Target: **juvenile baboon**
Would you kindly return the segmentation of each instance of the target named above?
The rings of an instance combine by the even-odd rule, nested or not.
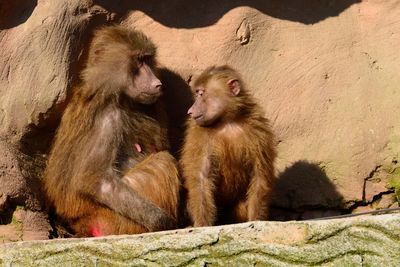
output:
[[[181,164],[186,188],[188,192],[188,212],[194,226],[208,226],[218,224],[233,223],[254,220],[263,220],[267,218],[269,200],[275,180],[274,171],[275,147],[271,130],[267,119],[263,117],[261,109],[246,90],[238,73],[229,66],[221,66],[207,68],[194,82],[195,101],[188,111],[190,116],[181,158]]]
[[[162,123],[162,112],[157,101],[161,93],[161,83],[157,76],[156,47],[143,33],[120,26],[109,26],[96,31],[90,46],[86,68],[81,73],[82,84],[74,89],[73,96],[64,113],[50,154],[44,180],[45,189],[50,202],[59,218],[68,223],[77,236],[95,236],[113,234],[131,234],[176,228],[180,186],[176,160],[167,152],[168,144],[166,137],[166,130]]]

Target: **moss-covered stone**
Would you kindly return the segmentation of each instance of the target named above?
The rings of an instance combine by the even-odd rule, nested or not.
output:
[[[195,228],[131,236],[113,236],[101,238],[71,239],[12,243],[0,246],[0,264],[6,266],[107,266],[111,265],[126,266],[203,266],[207,265],[224,266],[289,266],[296,265],[307,266],[311,265],[334,266],[400,266],[400,214],[389,215],[369,216],[332,220],[288,222],[255,222],[217,227]]]
[[[389,186],[392,188],[394,188],[397,200],[400,204],[400,168],[397,168],[390,174],[389,179]]]

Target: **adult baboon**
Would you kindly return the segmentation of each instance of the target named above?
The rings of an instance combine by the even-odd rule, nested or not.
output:
[[[157,101],[161,93],[161,83],[157,76],[156,47],[143,33],[120,26],[109,26],[96,31],[90,46],[86,68],[81,73],[82,83],[74,89],[73,96],[64,113],[49,158],[44,181],[47,196],[57,215],[67,222],[78,236],[95,236],[113,234],[130,234],[169,229],[176,227],[178,208],[180,183],[175,159],[167,152],[168,146],[165,127],[161,123],[161,118]]]

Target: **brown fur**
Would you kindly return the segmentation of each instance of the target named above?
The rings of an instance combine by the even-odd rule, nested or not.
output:
[[[181,164],[186,187],[188,191],[188,211],[194,226],[205,226],[218,224],[242,222],[252,220],[263,220],[267,218],[269,200],[275,180],[274,172],[275,148],[273,137],[268,120],[264,118],[261,109],[247,92],[238,73],[228,66],[211,67],[204,71],[194,83],[195,102],[189,110],[190,116],[186,137],[182,153]]]
[[[163,126],[158,103],[152,104],[157,100],[158,94],[150,95],[136,93],[159,92],[160,83],[156,76],[155,45],[141,33],[118,26],[109,26],[97,31],[91,44],[86,68],[82,72],[82,84],[74,89],[74,94],[63,115],[49,158],[44,181],[48,199],[59,217],[66,221],[79,236],[115,234],[130,234],[174,228],[176,225],[180,183],[175,159],[167,152],[168,146],[165,127]]]

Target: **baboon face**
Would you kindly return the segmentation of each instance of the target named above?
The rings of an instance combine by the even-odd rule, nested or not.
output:
[[[155,102],[161,94],[161,83],[157,76],[156,46],[141,32],[122,28],[122,27],[113,26],[111,27],[106,27],[96,32],[90,46],[87,65],[82,74],[82,80],[91,85],[92,88],[103,88],[102,95],[122,93],[129,97],[135,102],[143,104],[151,104]]]
[[[149,57],[139,58],[137,61],[135,68],[134,67],[130,76],[131,81],[124,92],[136,102],[143,104],[151,104],[155,102],[160,96],[162,92],[161,91],[162,83],[157,77],[151,63],[151,56],[147,56]]]
[[[188,111],[188,113],[191,117],[198,125],[203,126],[209,126],[216,122],[224,117],[230,107],[234,108],[234,105],[232,105],[233,99],[239,92],[237,80],[212,79],[205,84],[200,84],[194,88],[195,97],[195,101]]]

